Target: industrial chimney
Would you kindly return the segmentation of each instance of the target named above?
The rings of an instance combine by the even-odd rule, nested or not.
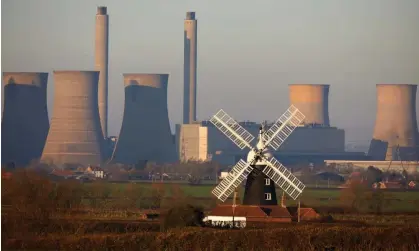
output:
[[[125,103],[123,120],[119,138],[116,144],[112,159],[113,162],[127,164],[136,164],[148,161],[152,161],[158,163],[176,161],[175,145],[172,138],[168,116],[167,97],[168,74],[124,74],[125,96]]]
[[[183,123],[188,124],[193,123],[196,119],[196,113],[197,79],[197,21],[195,18],[195,12],[187,12],[185,21],[184,22],[184,95],[183,99],[184,104],[183,115]]]
[[[47,90],[48,73],[24,72],[8,72],[3,74],[4,88],[4,105],[1,129],[1,162],[4,164],[13,162],[17,167],[23,167],[29,164],[32,160],[41,158],[42,152],[49,129],[49,125],[46,94]]]
[[[101,129],[98,108],[98,84],[99,72],[95,71],[54,71],[54,77],[55,91],[53,112],[51,120],[51,124],[44,150],[42,156],[42,161],[60,165],[67,164],[98,165],[103,161],[104,147],[104,141]]]
[[[369,154],[374,160],[419,160],[418,153],[419,137],[416,116],[416,97],[417,85],[399,84],[377,84],[377,106],[376,119],[373,137],[370,145]]]
[[[289,92],[290,104],[298,108],[305,116],[304,124],[317,124],[329,127],[330,125],[328,110],[328,103],[329,85],[320,85],[298,84],[289,85]]]
[[[107,14],[107,7],[101,6],[97,8],[96,20],[95,37],[95,70],[100,72],[99,77],[98,101],[99,109],[100,121],[103,134],[104,138],[106,138],[108,132],[107,128],[108,118],[108,60],[109,30],[109,17]]]

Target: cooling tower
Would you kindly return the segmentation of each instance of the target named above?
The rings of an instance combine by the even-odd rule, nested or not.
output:
[[[41,73],[18,72],[14,73],[3,73],[4,89],[4,106],[1,129],[1,164],[13,162],[17,167],[22,167],[28,164],[33,160],[41,157],[42,152],[48,132],[49,124],[46,95],[47,91],[47,87],[48,73]]]
[[[123,120],[118,141],[116,145],[112,160],[113,162],[127,164],[135,164],[146,161],[152,161],[158,163],[176,161],[175,147],[171,133],[168,115],[167,100],[167,96],[168,74],[124,74],[125,96],[125,103]]]
[[[369,151],[369,155],[375,160],[418,160],[418,151],[419,139],[416,115],[416,97],[417,85],[399,84],[401,85],[379,84],[377,87],[377,107],[375,127]]]
[[[100,72],[99,77],[98,101],[101,126],[103,134],[106,139],[107,136],[108,109],[108,48],[109,40],[108,36],[109,32],[109,17],[107,14],[107,7],[98,7],[96,17],[95,40],[95,70]]]
[[[42,160],[47,163],[51,162],[58,165],[66,164],[98,165],[103,161],[104,141],[100,123],[98,108],[98,84],[99,72],[95,71],[54,71],[54,87],[55,91],[53,111],[50,128],[44,150],[42,156]]]
[[[328,110],[328,105],[329,85],[320,85],[298,84],[289,85],[289,94],[290,104],[296,106],[305,116],[304,124],[319,124],[324,126],[329,127],[330,125]]]
[[[188,124],[193,123],[196,119],[196,112],[197,74],[197,21],[195,18],[195,12],[187,12],[185,21],[184,22],[184,95],[183,100],[184,104],[183,115],[183,123]]]

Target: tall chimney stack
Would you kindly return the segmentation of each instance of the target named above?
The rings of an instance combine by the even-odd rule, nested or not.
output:
[[[399,84],[377,84],[377,106],[375,126],[373,136],[368,154],[375,160],[418,160],[419,156],[418,149],[419,139],[416,112],[416,99],[417,85]]]
[[[196,111],[197,75],[197,21],[195,18],[195,12],[187,12],[185,21],[184,22],[184,95],[183,124],[189,124],[196,121]]]
[[[95,37],[95,70],[100,72],[99,74],[98,105],[100,118],[100,122],[104,138],[108,136],[107,124],[108,120],[108,56],[109,34],[109,17],[107,14],[107,7],[101,6],[97,8],[96,20]]]
[[[307,124],[320,124],[329,127],[330,125],[328,110],[328,105],[329,85],[321,85],[299,84],[293,84],[289,86],[289,94],[290,104],[298,108],[305,116],[304,123]]]

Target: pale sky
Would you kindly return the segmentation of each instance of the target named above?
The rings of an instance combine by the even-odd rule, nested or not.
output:
[[[329,109],[331,124],[346,130],[346,140],[367,143],[371,138],[375,120],[376,102],[375,84],[383,83],[419,84],[419,0],[200,0],[102,0],[1,0],[1,13],[2,71],[50,71],[48,94],[49,117],[52,113],[53,97],[52,70],[94,70],[94,35],[96,7],[102,5],[107,6],[110,20],[109,77],[109,135],[118,135],[122,121],[124,101],[123,73],[169,73],[168,103],[172,132],[175,124],[182,121],[183,77],[183,21],[187,11],[195,11],[198,22],[198,119],[208,119],[221,107],[237,120],[275,120],[288,108],[288,83],[330,84]]]

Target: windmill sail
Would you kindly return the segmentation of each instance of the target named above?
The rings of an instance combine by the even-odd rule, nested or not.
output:
[[[302,192],[305,187],[305,185],[300,181],[289,171],[278,161],[272,156],[269,160],[265,160],[268,165],[263,169],[263,173],[276,183],[280,188],[286,192],[289,196],[295,200]]]
[[[224,202],[234,191],[247,177],[253,169],[252,165],[258,165],[261,159],[265,161],[266,165],[263,169],[262,172],[273,181],[291,197],[295,200],[302,192],[306,186],[300,181],[279,162],[273,156],[269,159],[264,156],[263,151],[268,145],[274,149],[277,150],[298,125],[302,122],[305,117],[297,108],[291,105],[287,111],[278,119],[268,131],[265,132],[262,126],[260,142],[263,142],[261,146],[257,145],[255,149],[250,145],[254,138],[251,134],[242,127],[232,118],[222,110],[218,111],[210,120],[219,130],[231,140],[241,149],[248,147],[253,151],[254,155],[253,159],[246,162],[241,160],[234,166],[225,179],[224,179],[216,186],[212,192],[217,198]]]
[[[231,140],[241,149],[247,146],[252,149],[250,143],[254,140],[254,136],[252,135],[246,130],[241,126],[231,117],[221,109],[210,119],[210,122],[214,124],[217,128]]]
[[[226,178],[225,178],[216,186],[212,192],[217,198],[224,202],[228,197],[230,195],[234,192],[235,188],[239,186],[240,184],[248,175],[253,169],[250,165],[252,163],[246,163],[245,161],[241,160],[232,168],[232,169],[229,173]]]
[[[304,119],[305,117],[295,106],[291,105],[286,112],[282,115],[280,117],[263,136],[265,141],[265,144],[271,146],[275,151],[279,148],[286,139],[294,130]]]

